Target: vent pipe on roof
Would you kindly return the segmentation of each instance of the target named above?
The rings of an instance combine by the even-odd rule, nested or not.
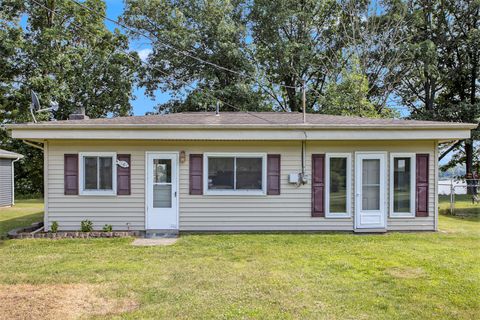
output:
[[[217,100],[216,107],[216,111],[215,115],[218,116],[219,116],[219,103]]]
[[[85,112],[85,107],[79,107],[76,111],[75,113],[69,115],[69,120],[82,120],[89,119]]]

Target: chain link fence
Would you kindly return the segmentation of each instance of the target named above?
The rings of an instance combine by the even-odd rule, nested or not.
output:
[[[476,179],[467,179],[459,180],[451,179],[449,180],[440,180],[438,184],[438,191],[439,195],[449,196],[450,202],[450,206],[449,213],[453,215],[455,212],[455,200],[457,195],[470,195],[472,203],[475,204],[475,203],[480,205],[480,196],[477,194],[480,189],[480,180]]]

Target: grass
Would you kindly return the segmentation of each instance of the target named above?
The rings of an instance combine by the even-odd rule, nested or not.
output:
[[[480,204],[472,204],[472,196],[466,195],[455,195],[455,215],[460,216],[467,217],[473,219],[480,219]],[[448,214],[450,209],[450,196],[446,196],[442,195],[440,198],[440,212],[444,214]]]
[[[17,200],[15,206],[8,208],[0,208],[0,239],[6,237],[8,231],[18,227],[27,226],[34,222],[38,222],[43,220],[43,199],[33,199],[29,200]]]
[[[474,319],[480,318],[480,223],[477,216],[462,218],[442,215],[439,222],[441,231],[436,233],[389,233],[384,235],[326,234],[286,234],[190,235],[182,236],[176,244],[168,247],[132,247],[130,239],[54,240],[7,240],[0,245],[0,285],[8,286],[9,290],[18,286],[51,287],[52,292],[65,285],[88,285],[103,288],[107,296],[121,299],[130,298],[136,301],[136,308],[119,314],[98,315],[93,318],[113,318],[136,319],[152,318],[183,319]]]

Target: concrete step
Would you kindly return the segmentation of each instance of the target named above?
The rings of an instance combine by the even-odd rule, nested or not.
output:
[[[179,234],[178,230],[164,229],[166,230],[146,230],[145,234],[145,238],[151,238],[149,239],[156,238],[177,238]]]

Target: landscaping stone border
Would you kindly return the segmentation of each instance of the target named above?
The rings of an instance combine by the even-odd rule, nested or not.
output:
[[[57,239],[62,239],[85,238],[111,238],[134,237],[140,237],[141,233],[138,231],[124,231],[104,232],[100,231],[86,232],[66,231],[64,232],[59,232],[55,233],[47,232],[39,232],[34,234],[28,233],[19,233],[13,238],[16,239],[40,238]]]
[[[44,223],[36,223],[28,227],[23,227],[12,230],[7,234],[10,239],[34,239],[38,238],[57,239],[89,238],[111,238],[134,237],[140,237],[144,235],[144,232],[140,231],[114,231],[110,232],[96,231],[89,232],[71,231],[62,231],[54,233],[50,232],[43,232],[31,233],[34,231],[42,227]]]

